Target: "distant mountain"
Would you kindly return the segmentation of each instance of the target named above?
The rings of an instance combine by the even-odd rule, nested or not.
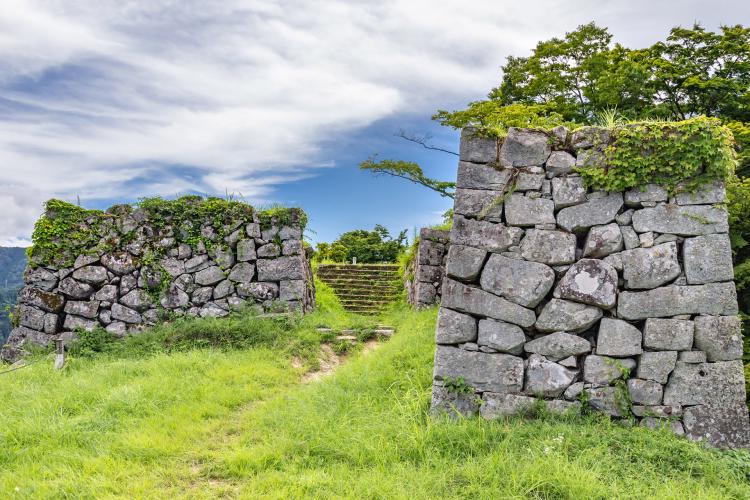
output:
[[[23,274],[26,264],[26,254],[24,248],[10,247],[0,247],[0,346],[4,343],[11,329],[6,307],[15,305],[17,294],[20,289],[23,285]]]

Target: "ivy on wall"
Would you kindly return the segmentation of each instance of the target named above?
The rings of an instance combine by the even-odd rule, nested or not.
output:
[[[679,190],[692,191],[702,184],[713,180],[730,178],[735,171],[736,161],[732,132],[721,124],[718,119],[701,116],[678,122],[650,121],[617,125],[609,129],[609,142],[579,153],[586,155],[584,165],[577,169],[588,186],[609,191],[621,191],[654,183],[664,186],[673,193]]]

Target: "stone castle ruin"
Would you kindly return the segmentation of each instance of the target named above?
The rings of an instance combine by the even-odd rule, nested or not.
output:
[[[404,283],[407,293],[407,302],[418,309],[433,306],[440,303],[441,299],[445,265],[450,244],[449,238],[450,232],[446,230],[423,228],[420,233],[415,256],[405,271]]]
[[[104,212],[85,210],[53,199],[35,228],[34,245],[14,316],[16,325],[2,351],[2,359],[12,361],[22,356],[30,344],[46,346],[58,338],[72,339],[77,329],[90,330],[100,327],[117,336],[123,336],[173,316],[222,317],[241,307],[255,307],[259,312],[295,310],[305,312],[315,305],[312,272],[302,243],[305,215],[300,209],[279,209],[259,213],[244,203],[186,197],[174,201],[152,200],[137,207],[119,205]]]
[[[462,134],[453,227],[451,231],[437,329],[432,410],[493,418],[526,412],[540,405],[555,413],[584,405],[617,418],[632,417],[645,426],[670,426],[675,433],[723,447],[750,447],[750,433],[742,360],[743,349],[733,271],[723,182],[704,183],[697,191],[670,192],[655,183],[618,193],[588,189],[575,169],[606,146],[607,130],[589,127],[570,133],[560,126],[551,132],[511,128],[502,146],[467,129]]]

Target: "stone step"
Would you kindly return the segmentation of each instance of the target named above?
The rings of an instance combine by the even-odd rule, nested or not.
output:
[[[378,274],[374,275],[358,274],[324,274],[318,273],[318,278],[326,280],[359,280],[382,281],[397,281],[400,277],[397,275],[390,275]]]
[[[395,264],[327,264],[322,264],[318,266],[318,270],[327,270],[329,269],[342,270],[340,269],[349,270],[353,269],[358,270],[374,270],[397,271],[399,268],[399,266]]]
[[[350,279],[332,279],[320,277],[322,281],[332,286],[339,285],[353,285],[370,286],[393,287],[398,283],[394,280],[372,280]]]

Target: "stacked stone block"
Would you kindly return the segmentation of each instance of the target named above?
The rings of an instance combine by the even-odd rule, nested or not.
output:
[[[431,307],[440,303],[442,292],[442,284],[444,276],[444,271],[450,242],[449,237],[450,231],[424,228],[420,232],[418,247],[416,257],[406,271],[407,279],[405,283],[409,303],[418,308]]]
[[[437,327],[432,411],[494,418],[522,413],[541,403],[551,411],[577,410],[582,403],[613,417],[637,418],[642,426],[668,426],[678,433],[722,447],[748,447],[750,436],[742,360],[742,339],[733,274],[723,182],[717,182],[671,196],[662,186],[650,185],[624,192],[609,193],[588,189],[574,169],[600,154],[608,135],[604,129],[586,128],[571,132],[561,126],[549,132],[511,128],[501,146],[466,129],[462,135],[453,227]]]
[[[171,316],[222,317],[244,306],[255,306],[259,312],[281,310],[309,311],[315,303],[312,272],[302,244],[302,229],[295,220],[284,226],[275,221],[263,228],[256,213],[250,221],[237,221],[219,231],[211,220],[191,222],[201,225],[201,234],[206,238],[193,246],[178,242],[175,233],[181,230],[168,223],[154,223],[142,209],[111,210],[101,242],[122,241],[121,247],[104,251],[97,248],[89,249],[77,256],[72,267],[61,268],[51,264],[42,265],[32,259],[25,273],[25,286],[19,294],[15,315],[17,323],[2,350],[2,358],[9,362],[23,356],[27,344],[48,345],[57,338],[72,339],[78,329],[89,330],[100,327],[117,336],[124,336]],[[222,242],[216,235],[227,234]]]

